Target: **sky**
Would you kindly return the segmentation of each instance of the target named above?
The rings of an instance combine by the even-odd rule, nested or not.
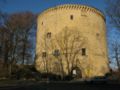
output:
[[[0,7],[2,7],[2,10],[8,13],[11,13],[25,11],[30,11],[35,13],[39,13],[48,8],[51,7],[62,4],[67,4],[71,3],[78,4],[83,4],[95,7],[99,9],[104,12],[105,4],[105,0],[0,0]]]
[[[105,1],[106,0],[0,0],[0,7],[1,11],[8,13],[13,13],[26,11],[30,11],[34,13],[40,13],[46,9],[48,9],[48,8],[63,4],[81,4],[88,5],[94,7],[98,9],[104,13],[105,17],[107,17],[106,12],[105,14],[106,5],[107,5]],[[107,29],[109,32],[107,34],[107,40],[109,45],[111,44],[109,44],[112,40],[119,39],[120,37],[120,36],[116,34],[118,34],[118,33],[116,29],[112,26],[110,24],[108,21],[109,21],[109,18],[107,18],[106,23]],[[109,49],[109,53],[111,53],[110,47]]]

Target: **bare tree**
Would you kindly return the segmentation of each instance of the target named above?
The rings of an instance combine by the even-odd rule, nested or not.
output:
[[[30,47],[31,49],[32,47],[32,43],[30,42],[31,38],[30,40],[31,33],[31,29],[32,31],[34,24],[35,26],[35,17],[32,13],[28,12],[24,12],[26,13],[22,13],[18,15],[18,18],[21,14],[21,17],[22,21],[20,23],[22,24],[22,28],[20,32],[21,33],[20,40],[21,43],[18,45],[20,45],[22,49],[18,51],[20,51],[20,53],[19,53],[22,58],[23,62],[22,60],[22,64],[25,64],[25,60],[27,60],[27,61],[31,59],[32,57],[31,58],[32,54],[31,56],[32,53],[30,53],[31,51]]]
[[[120,0],[106,0],[107,8],[106,7],[106,12],[109,17],[112,24],[117,28],[118,28],[119,31],[120,29],[119,30],[120,26]]]
[[[9,45],[10,41],[9,43],[10,38],[10,34],[9,29],[8,31],[5,27],[1,26],[0,29],[0,43],[1,51],[0,49],[1,53],[1,57],[2,57],[4,62],[4,66],[6,66],[7,65],[9,61],[8,60],[10,49]]]
[[[111,45],[112,53],[110,59],[111,57],[111,64],[114,64],[116,67],[116,64],[119,72],[120,70],[120,43],[118,41],[114,41]],[[114,62],[115,60],[115,64]]]
[[[61,58],[65,59],[65,60],[67,64],[68,73],[70,74],[71,73],[71,69],[75,66],[75,62],[77,62],[75,60],[79,57],[81,48],[82,48],[85,42],[85,41],[81,34],[78,30],[68,30],[70,29],[66,27],[61,34],[58,35],[62,35],[60,37],[56,38],[58,42],[57,41],[58,44],[57,45],[59,46],[60,50],[63,54],[63,57]]]
[[[55,52],[54,55],[55,56],[56,56],[57,59],[60,67],[61,69],[61,73],[64,74],[65,64],[67,67],[67,73],[70,74],[71,74],[72,69],[77,66],[76,61],[80,57],[81,53],[81,49],[85,47],[86,39],[80,32],[80,31],[74,28],[75,29],[70,29],[67,27],[65,27],[62,31],[51,38],[51,41],[48,47],[47,48],[48,50],[46,51],[50,51]],[[49,60],[49,55],[48,58]],[[56,58],[52,58],[54,59]]]
[[[15,13],[7,16],[5,22],[4,26],[8,29],[10,33],[9,44],[10,49],[9,56],[9,71],[10,75],[12,71],[12,66],[16,64],[17,63],[21,64],[19,63],[25,64],[25,60],[27,64],[27,61],[28,63],[30,59],[31,60],[32,54],[31,50],[32,48],[32,41],[30,41],[30,39],[31,31],[35,22],[33,21],[35,21],[34,14],[33,14],[30,12],[22,12],[20,13]]]
[[[30,35],[30,31],[31,31],[33,26],[35,22],[35,18],[33,14],[30,12],[23,12],[21,13],[16,13],[9,16],[6,23],[6,26],[11,30],[12,34],[12,41],[11,41],[14,45],[13,44],[12,56],[12,60],[16,60],[13,58],[19,58],[17,57],[16,56],[16,52],[18,57],[19,55],[19,57],[22,61],[22,64],[24,64],[26,59],[27,61],[31,55],[30,56],[30,51],[29,51],[31,47],[32,46],[30,40],[29,42]],[[21,61],[17,61],[19,62]]]

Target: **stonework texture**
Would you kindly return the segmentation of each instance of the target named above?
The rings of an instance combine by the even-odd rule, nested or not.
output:
[[[106,27],[105,18],[103,14],[98,10],[94,8],[87,6],[83,5],[65,4],[67,5],[62,5],[51,8],[47,10],[46,10],[39,15],[37,21],[37,29],[36,50],[36,58],[35,65],[37,70],[42,73],[46,72],[50,73],[63,75],[67,75],[71,73],[73,69],[78,68],[75,70],[78,70],[78,74],[81,74],[83,78],[85,78],[97,76],[103,76],[107,73],[109,72],[108,59],[107,47],[106,36]]]

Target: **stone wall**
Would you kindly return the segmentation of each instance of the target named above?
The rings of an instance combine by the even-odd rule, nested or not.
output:
[[[42,52],[46,51],[50,55],[51,55],[55,48],[50,49],[49,47],[51,43],[55,43],[54,39],[62,32],[67,28],[70,31],[75,32],[79,31],[81,36],[85,42],[83,46],[80,47],[80,51],[83,48],[85,48],[85,52],[86,54],[85,56],[79,55],[78,60],[80,64],[79,65],[77,61],[77,66],[79,67],[82,72],[82,76],[85,77],[102,76],[106,74],[109,70],[108,65],[108,57],[107,53],[106,36],[106,29],[105,18],[103,14],[98,10],[94,8],[88,6],[80,5],[69,4],[65,5],[62,5],[51,8],[47,10],[46,10],[38,16],[37,29],[36,55],[37,55],[36,63],[36,67],[40,72],[44,72],[45,68],[44,66],[45,62],[43,61],[48,60],[46,65],[50,65],[51,62],[51,67],[49,67],[52,71],[50,72],[55,73],[53,69],[55,68],[53,64],[54,61],[55,63],[56,58],[52,57],[50,60],[50,58],[43,60],[42,56]],[[68,74],[66,63],[63,61],[62,61],[64,69],[65,74]],[[48,33],[50,33],[50,39],[47,39],[45,38]],[[61,49],[58,47],[57,45],[57,49]]]

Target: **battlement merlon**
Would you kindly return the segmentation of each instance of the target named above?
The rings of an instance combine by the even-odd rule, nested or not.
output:
[[[98,14],[100,16],[106,21],[104,14],[99,10],[95,8],[85,5],[75,4],[65,4],[63,5],[59,5],[55,7],[52,7],[48,9],[43,11],[43,12],[39,14],[39,18],[40,17],[45,14],[51,12],[58,10],[67,9],[71,9],[72,11],[72,9],[85,11],[88,12],[88,11]]]

